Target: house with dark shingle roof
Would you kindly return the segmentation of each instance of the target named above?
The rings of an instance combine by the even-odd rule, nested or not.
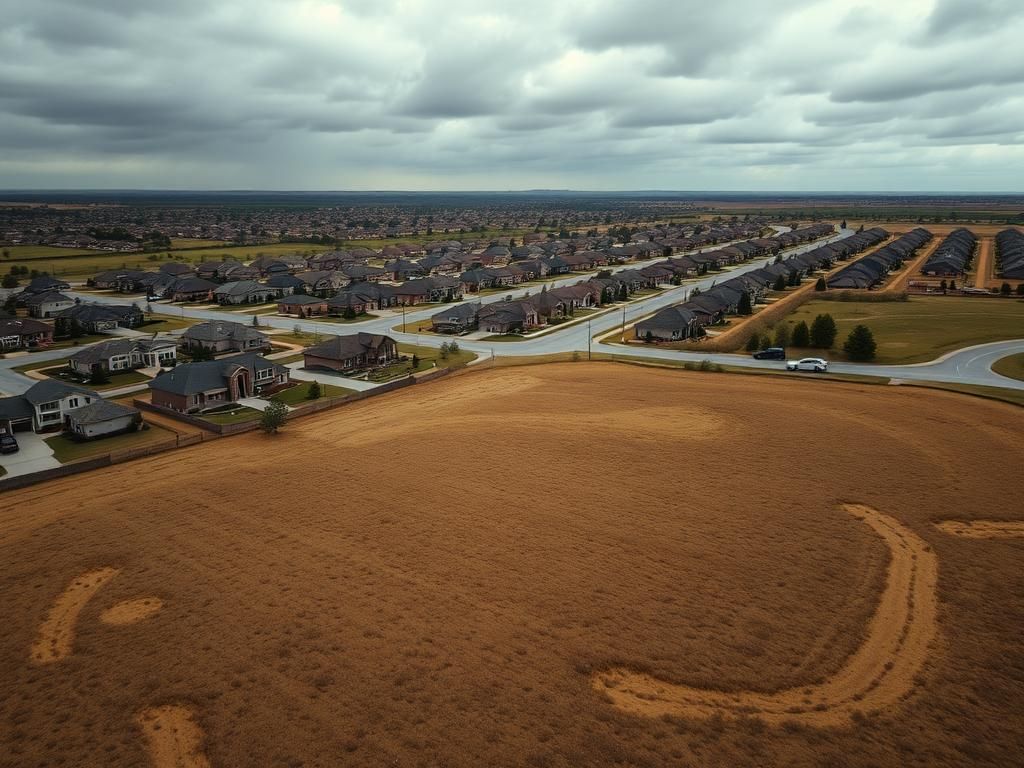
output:
[[[154,405],[185,413],[195,413],[238,401],[244,398],[275,391],[290,384],[290,372],[288,368],[266,359],[255,352],[215,360],[181,364],[150,381],[151,401]]]
[[[397,342],[387,335],[361,333],[339,336],[308,348],[304,352],[304,368],[324,368],[341,372],[362,370],[373,366],[386,364],[398,358]]]
[[[49,324],[27,318],[5,318],[0,320],[0,350],[4,351],[45,346],[53,342],[54,327]]]
[[[473,302],[468,302],[447,307],[431,317],[433,333],[461,334],[477,328],[477,317],[481,304]]]
[[[63,333],[69,332],[72,322],[77,321],[80,327],[88,333],[97,333],[112,330],[118,327],[134,328],[141,324],[145,318],[141,309],[134,305],[119,305],[82,302],[63,311],[55,318],[55,328]]]
[[[252,327],[235,322],[214,320],[197,324],[187,329],[182,336],[182,345],[187,350],[202,348],[218,353],[233,351],[246,352],[270,348],[270,343],[266,335]]]
[[[118,338],[84,347],[69,357],[68,362],[69,368],[80,376],[89,377],[98,371],[107,374],[123,372],[139,368],[162,367],[175,364],[176,358],[176,342],[172,339],[126,338]]]
[[[54,379],[45,379],[34,384],[21,395],[0,399],[0,425],[8,431],[28,427],[37,432],[56,431],[64,426],[66,415],[101,398],[97,393],[88,389]]]
[[[73,299],[59,292],[52,291],[28,295],[24,298],[23,303],[28,310],[29,316],[35,318],[49,318],[54,317],[66,309],[73,307],[75,303]]]
[[[75,438],[82,440],[94,439],[136,430],[142,424],[142,415],[136,408],[109,400],[99,399],[91,403],[69,413],[66,422],[66,431]]]
[[[692,310],[680,305],[663,308],[650,317],[639,322],[633,327],[636,339],[666,341],[679,341],[701,336],[703,327],[697,314]]]

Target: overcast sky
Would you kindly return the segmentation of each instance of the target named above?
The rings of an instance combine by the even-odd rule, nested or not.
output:
[[[359,189],[572,189],[1024,191],[1024,0],[822,0],[393,0],[0,0],[0,188]]]

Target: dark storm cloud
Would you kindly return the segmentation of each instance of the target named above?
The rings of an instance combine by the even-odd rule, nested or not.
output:
[[[483,187],[702,188],[842,187],[844,177],[865,188],[884,189],[899,165],[901,187],[1018,187],[1023,176],[1024,58],[1018,53],[1024,29],[1024,4],[1002,0],[858,0],[720,0],[714,4],[692,0],[517,0],[218,0],[0,0],[0,176],[3,186],[356,187],[479,188]]]

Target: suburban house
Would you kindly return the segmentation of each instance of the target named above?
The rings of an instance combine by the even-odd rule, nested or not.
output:
[[[182,336],[182,345],[186,351],[202,348],[218,353],[231,351],[246,352],[270,348],[270,342],[264,334],[254,328],[238,323],[226,321],[208,321],[193,326],[187,329]]]
[[[536,306],[528,300],[497,302],[481,306],[478,315],[478,325],[481,330],[496,334],[504,334],[532,330],[540,325],[540,314]]]
[[[419,279],[410,280],[396,287],[393,292],[399,305],[410,305],[422,303],[432,303],[459,300],[463,295],[462,284],[459,279],[446,276],[432,276]]]
[[[259,304],[265,303],[278,296],[278,290],[252,280],[240,280],[242,281],[227,282],[213,290],[213,297],[220,305]]]
[[[57,315],[68,308],[73,307],[75,300],[59,292],[45,292],[25,296],[22,303],[27,307],[29,316],[35,318],[49,318]]]
[[[68,366],[74,372],[84,377],[89,377],[98,372],[109,374],[141,368],[163,367],[176,364],[176,342],[172,339],[118,338],[85,347],[68,358]]]
[[[635,337],[642,340],[675,341],[689,339],[702,335],[702,327],[696,313],[682,306],[672,306],[659,311],[652,316],[637,323],[634,327]]]
[[[75,320],[81,329],[88,333],[99,333],[120,327],[135,328],[143,323],[144,315],[141,309],[134,305],[121,305],[90,303],[83,302],[75,305],[61,312],[55,319],[55,328],[62,333],[67,333]]]
[[[349,278],[351,282],[368,281],[380,281],[388,278],[389,274],[386,270],[381,268],[368,266],[364,264],[352,263],[346,263],[340,267],[339,271]]]
[[[306,349],[304,353],[304,368],[324,368],[341,372],[354,371],[388,363],[398,358],[397,343],[387,335],[362,333],[340,336]]]
[[[287,273],[277,273],[271,275],[264,281],[265,285],[276,290],[278,296],[286,296],[304,289],[304,282],[293,274]]]
[[[328,311],[328,300],[319,297],[300,294],[295,294],[278,299],[277,304],[279,314],[292,314],[301,317],[308,317],[316,315],[325,315]]]
[[[392,286],[373,283],[358,283],[348,286],[328,301],[328,313],[338,315],[343,314],[346,309],[351,309],[357,314],[377,309],[382,309],[397,305],[397,299],[395,295],[396,288]]]
[[[200,412],[214,407],[236,402],[241,399],[271,392],[290,384],[290,372],[288,368],[268,360],[255,352],[217,360],[181,364],[150,381],[151,401],[154,405],[185,413]]]
[[[91,403],[70,412],[66,420],[66,431],[77,439],[88,440],[135,430],[142,424],[142,415],[137,409],[112,401],[97,398]]]
[[[217,288],[217,284],[200,277],[186,276],[175,280],[164,295],[168,295],[174,301],[182,302],[211,301],[213,290]]]
[[[337,270],[323,270],[321,271],[306,271],[297,273],[295,277],[302,281],[302,286],[306,293],[323,297],[331,296],[351,282],[350,278],[341,271]]]
[[[54,328],[50,325],[36,320],[25,318],[0,319],[0,349],[4,351],[45,346],[53,342]]]
[[[19,296],[19,300],[33,294],[40,294],[44,293],[65,291],[70,289],[70,284],[66,282],[45,274],[31,279]]]
[[[55,431],[60,430],[64,425],[66,416],[75,410],[100,399],[97,393],[79,386],[52,379],[45,379],[32,385],[24,394],[12,397],[0,398],[0,425],[10,432],[28,429],[38,432]]]
[[[467,302],[448,307],[435,314],[431,318],[433,333],[461,334],[477,328],[477,316],[481,306],[479,303]]]

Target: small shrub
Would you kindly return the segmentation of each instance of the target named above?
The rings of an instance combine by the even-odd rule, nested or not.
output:
[[[319,382],[313,381],[308,388],[306,398],[309,400],[314,400],[319,399],[322,395],[322,391]]]
[[[264,432],[268,434],[276,434],[285,421],[287,416],[287,408],[284,403],[276,401],[272,401],[261,414],[260,425]]]
[[[802,320],[794,326],[791,342],[794,347],[803,348],[810,346],[810,332],[807,323]]]
[[[877,346],[872,333],[866,325],[857,325],[850,333],[844,345],[844,350],[852,361],[861,362],[866,362],[874,359]]]

